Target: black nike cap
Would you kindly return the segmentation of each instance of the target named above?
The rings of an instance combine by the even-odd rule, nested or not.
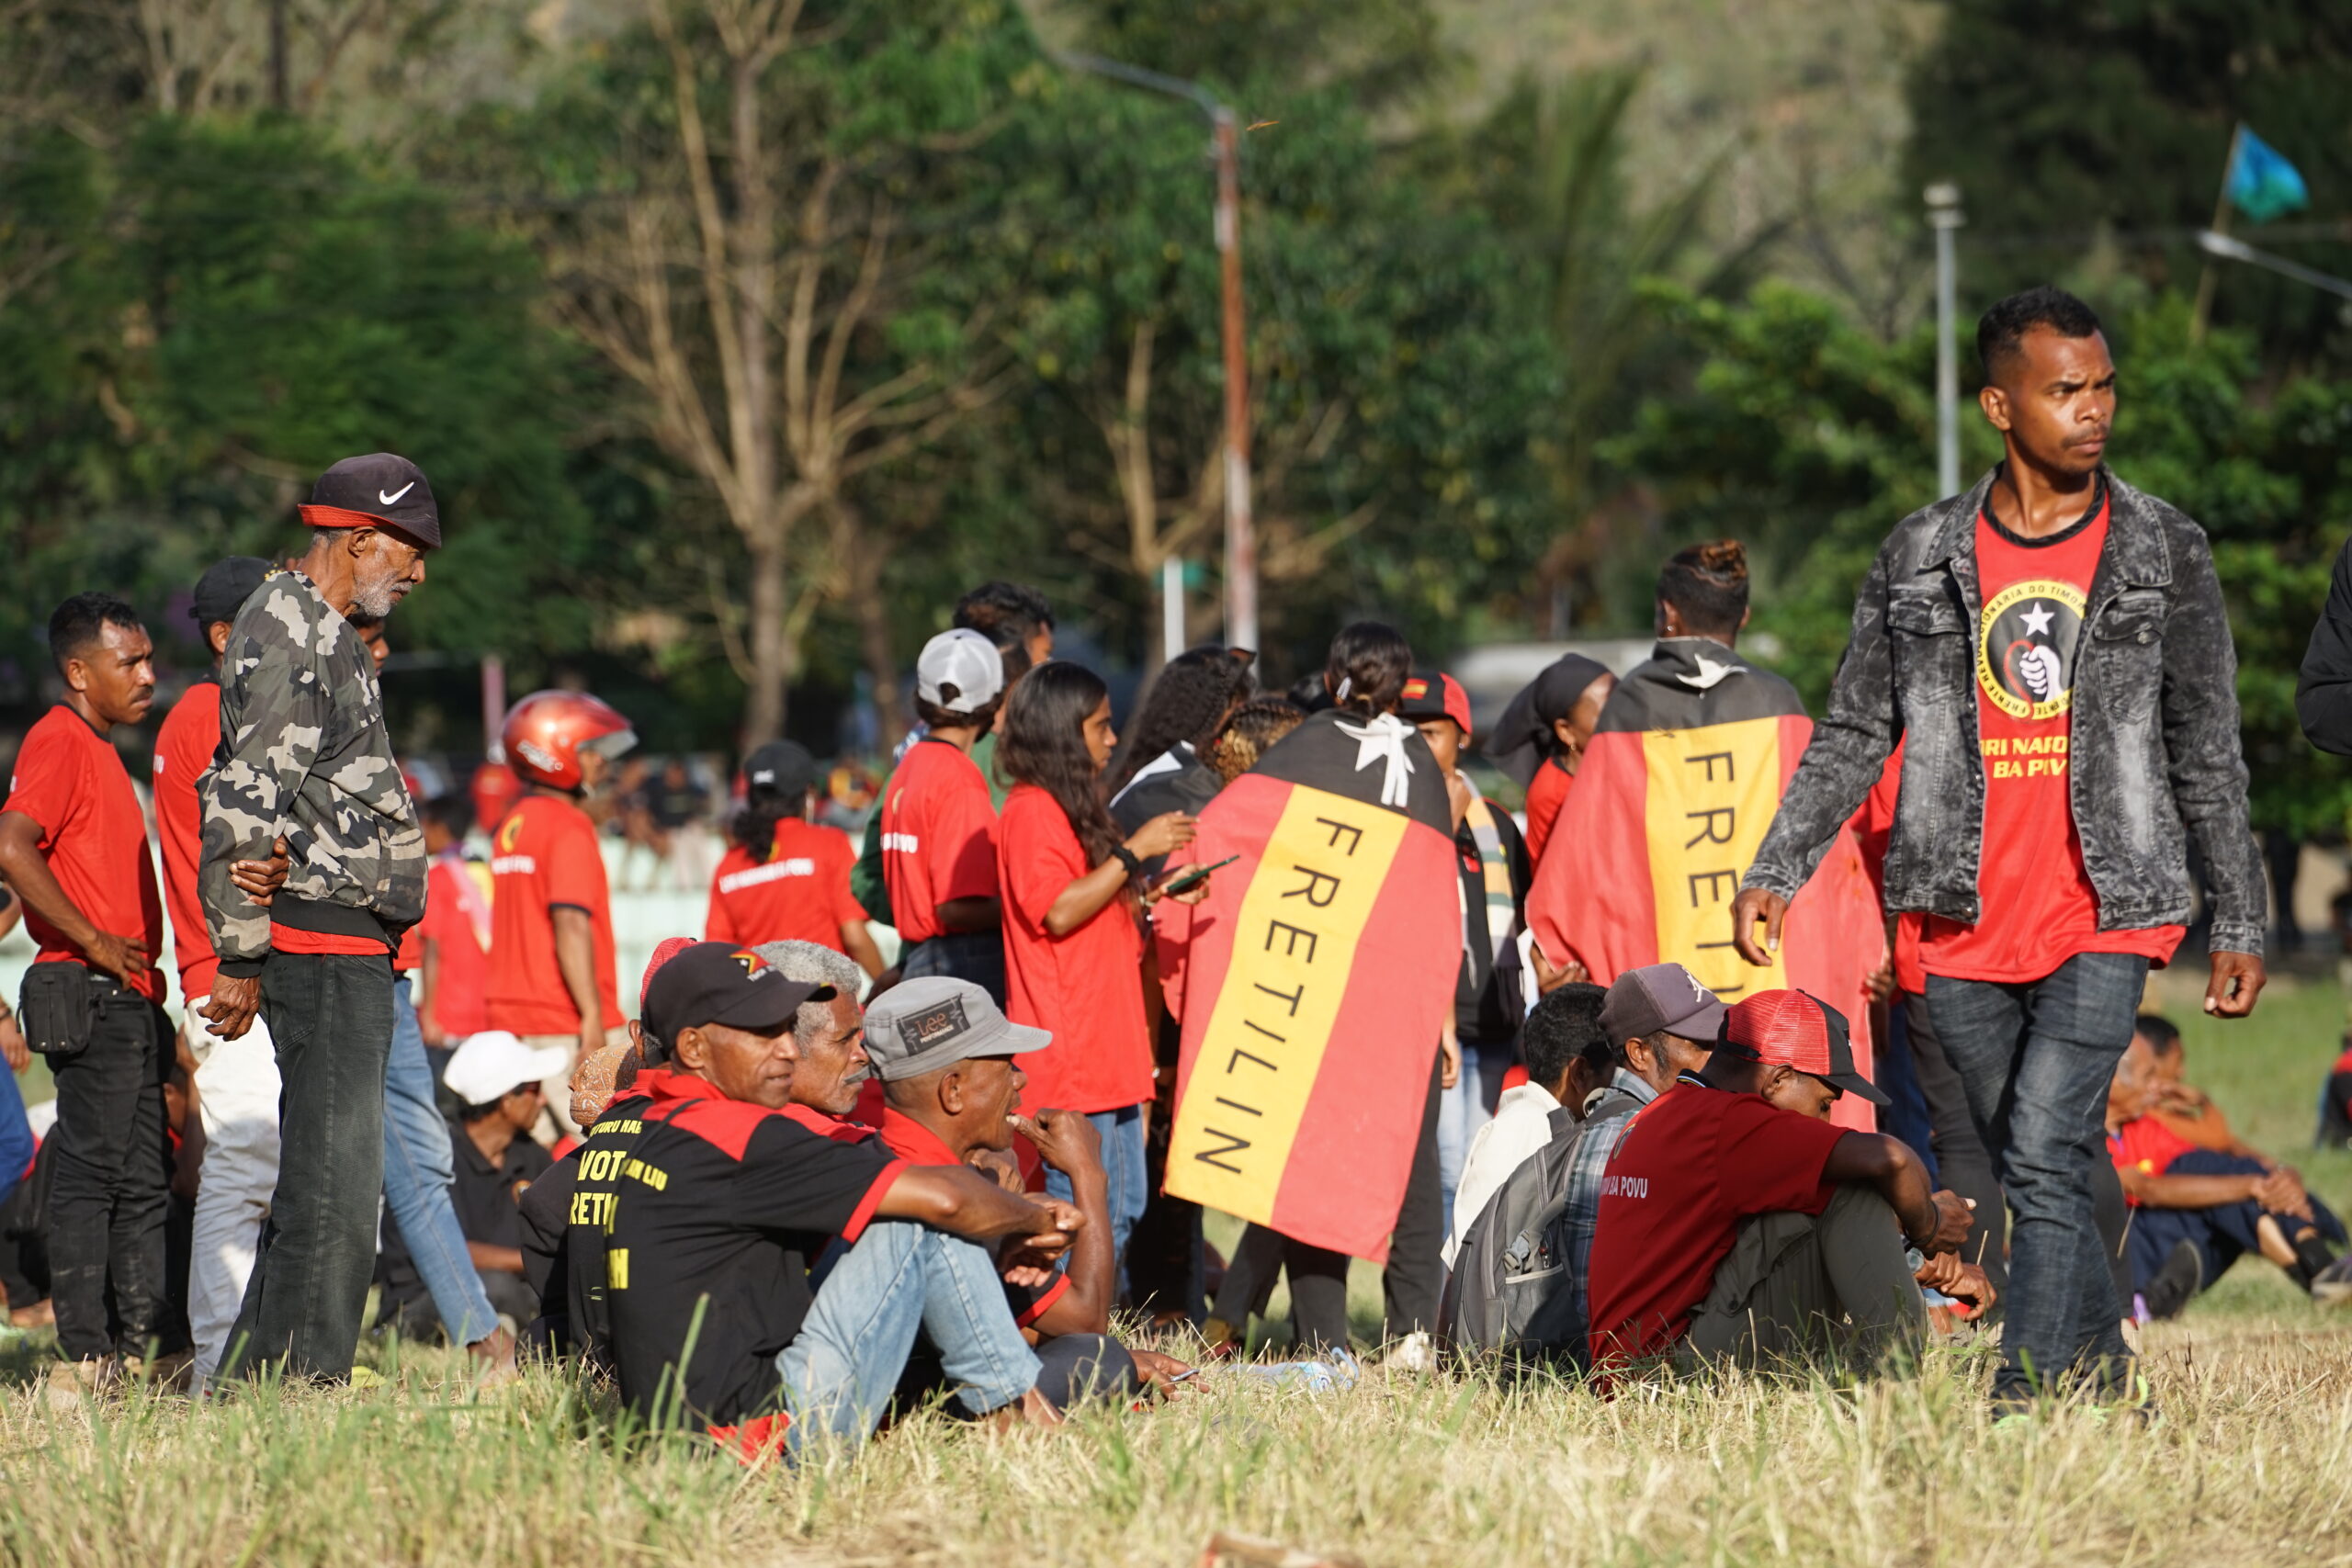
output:
[[[424,471],[407,458],[388,452],[345,458],[327,469],[316,482],[310,502],[298,509],[304,523],[316,527],[391,526],[426,549],[440,547],[442,539],[437,506]]]

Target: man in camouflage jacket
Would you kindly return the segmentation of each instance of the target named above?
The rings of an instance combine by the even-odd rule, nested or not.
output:
[[[332,1380],[349,1376],[372,1269],[378,1201],[382,1190],[384,1088],[394,1014],[392,958],[403,932],[422,916],[427,863],[416,812],[393,756],[370,655],[346,616],[356,613],[381,618],[424,577],[424,554],[441,543],[437,510],[423,473],[402,457],[381,453],[341,461],[322,475],[300,517],[314,530],[309,549],[289,569],[274,572],[239,611],[221,665],[220,747],[200,786],[203,818],[198,887],[220,969],[204,1015],[217,1036],[234,1040],[266,1011],[282,1079],[280,1165],[270,1216],[222,1373],[283,1362],[288,1374]],[[232,882],[233,862],[264,858],[282,835],[292,862],[284,887],[264,909]]]

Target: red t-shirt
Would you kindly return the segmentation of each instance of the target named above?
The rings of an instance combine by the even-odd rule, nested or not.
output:
[[[1551,832],[1574,782],[1573,776],[1554,759],[1547,758],[1540,762],[1527,790],[1525,804],[1526,829],[1523,835],[1531,863],[1540,864]]]
[[[749,946],[786,940],[803,940],[844,952],[842,925],[868,918],[851,891],[850,877],[857,854],[846,834],[794,818],[777,822],[771,851],[765,861],[755,861],[742,846],[731,847],[713,874],[705,939]]]
[[[606,875],[595,825],[570,800],[535,793],[514,805],[494,835],[492,961],[486,994],[488,1026],[523,1035],[580,1034],[582,1023],[557,961],[552,911],[558,905],[583,909],[592,918],[594,960],[606,1031],[626,1023],[617,1000],[615,952]]]
[[[461,856],[450,855],[435,859],[429,867],[425,912],[413,932],[436,947],[435,988],[429,999],[433,1018],[446,1036],[460,1038],[489,1029],[486,995],[491,964],[483,932],[495,922],[492,906],[474,880],[474,872]]]
[[[2153,1114],[2135,1118],[2109,1134],[2110,1159],[2117,1170],[2135,1170],[2150,1176],[2165,1174],[2175,1159],[2199,1146],[2181,1136]],[[2136,1208],[2140,1201],[2126,1193],[2127,1202]]]
[[[163,909],[140,804],[117,750],[74,710],[61,704],[51,708],[28,731],[19,750],[5,810],[27,816],[42,829],[37,848],[68,899],[99,931],[143,942],[152,963],[134,988],[158,1003],[164,998]],[[85,961],[82,953],[28,907],[24,920],[39,949],[36,962]]]
[[[985,776],[968,756],[949,742],[925,739],[910,747],[886,787],[882,807],[884,874],[893,915],[902,940],[910,944],[944,934],[936,916],[937,906],[964,897],[993,897],[999,893],[996,846],[997,818]]]
[[[211,946],[197,885],[200,854],[201,805],[197,782],[210,767],[219,739],[220,686],[208,678],[192,685],[166,714],[157,732],[153,760],[154,812],[163,863],[164,883],[182,997],[190,1001],[209,997],[219,963]]]
[[[1053,1046],[1014,1058],[1030,1081],[1023,1099],[1033,1107],[1094,1112],[1143,1103],[1154,1098],[1153,1064],[1141,979],[1142,942],[1133,906],[1123,894],[1067,936],[1055,938],[1044,928],[1046,912],[1068,886],[1094,868],[1060,806],[1043,789],[1022,784],[1008,795],[998,833],[998,870],[1004,894],[1004,935],[1007,966],[1007,1016],[1014,1021],[1052,1031]]]
[[[2134,953],[2166,964],[2184,935],[2181,926],[2100,931],[2096,894],[2086,871],[2070,795],[2071,701],[2088,595],[2108,529],[2109,507],[2103,499],[2094,515],[2063,534],[2040,541],[2021,541],[1980,514],[1975,541],[1982,603],[1976,692],[1986,788],[1978,886],[1981,917],[1974,927],[1930,916],[1921,920],[1920,963],[1925,972],[1954,978],[2018,983],[2041,980],[2078,953]]]
[[[1848,1131],[1835,1124],[1775,1108],[1758,1096],[1720,1091],[1686,1077],[1634,1116],[1606,1165],[1589,1268],[1590,1348],[1596,1366],[1617,1364],[1665,1351],[1687,1332],[1692,1310],[1708,1295],[1716,1269],[1735,1246],[1737,1223],[1749,1215],[1785,1211],[1818,1215],[1834,1193],[1821,1175],[1832,1149]]]

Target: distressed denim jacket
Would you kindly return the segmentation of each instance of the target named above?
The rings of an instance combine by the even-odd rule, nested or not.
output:
[[[2187,837],[2196,835],[2209,881],[2212,949],[2261,954],[2267,917],[2267,882],[2249,821],[2232,641],[2211,548],[2202,529],[2176,509],[2109,476],[2110,521],[2087,601],[2071,706],[2069,795],[2102,931],[2186,923],[2192,908]],[[1982,606],[1973,539],[1993,474],[1966,493],[1916,512],[1894,530],[1863,582],[1826,716],[1820,720],[1744,885],[1792,898],[1871,788],[1898,739],[1905,743],[1902,785],[1883,866],[1886,907],[1975,924],[1984,917],[1977,890],[1986,785],[1980,751],[1974,672]]]

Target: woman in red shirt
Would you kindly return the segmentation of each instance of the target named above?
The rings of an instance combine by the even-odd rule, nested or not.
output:
[[[1531,860],[1540,864],[1553,827],[1565,802],[1585,746],[1590,741],[1601,712],[1615,686],[1615,675],[1596,660],[1572,652],[1555,662],[1511,699],[1484,748],[1487,758],[1526,790],[1524,839]]]
[[[1165,855],[1193,840],[1193,818],[1177,811],[1156,816],[1122,842],[1103,796],[1102,774],[1115,747],[1107,687],[1093,673],[1068,661],[1049,661],[1031,671],[1008,697],[995,763],[1015,785],[1005,801],[996,832],[1010,1019],[1053,1032],[1053,1048],[1015,1058],[1027,1077],[1026,1105],[1082,1112],[1099,1134],[1114,1247],[1120,1255],[1147,1202],[1145,1111],[1154,1093],[1154,1064],[1145,1000],[1139,908],[1155,895],[1135,887],[1141,862]],[[1066,1176],[1048,1168],[1046,1190],[1067,1201],[1080,1202]]]
[[[757,748],[744,761],[745,805],[732,825],[733,844],[713,874],[705,938],[748,947],[786,940],[807,941],[847,953],[872,977],[883,972],[882,956],[868,930],[866,912],[852,894],[850,878],[856,852],[846,834],[812,821],[820,774],[813,755],[797,742],[780,739]]]

